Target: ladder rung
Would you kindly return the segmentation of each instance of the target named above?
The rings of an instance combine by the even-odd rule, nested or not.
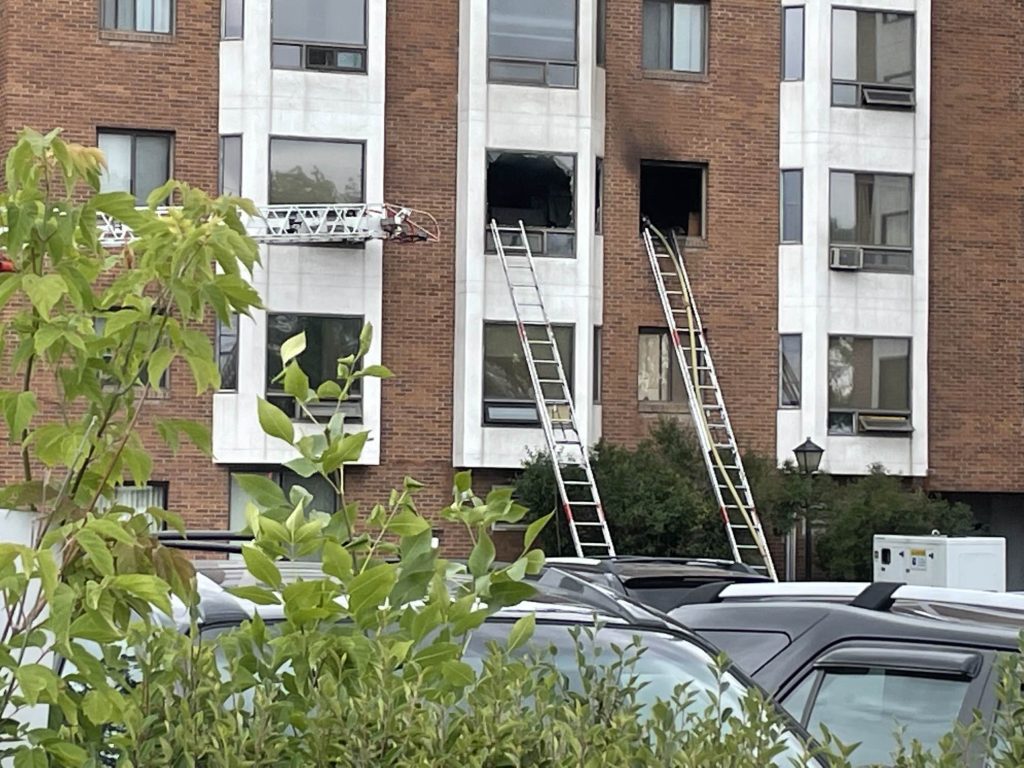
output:
[[[550,346],[553,345],[553,342],[547,339],[531,339],[528,337],[527,339],[528,343],[535,344],[545,344]],[[555,362],[552,360],[543,360],[542,362]]]
[[[602,527],[603,523],[596,521],[586,521],[582,522],[574,522],[574,527]]]
[[[578,505],[583,506],[592,506],[596,507],[599,504],[595,501],[570,501],[568,502],[570,506]]]
[[[538,379],[538,383],[543,384],[560,384],[562,383],[561,379]]]
[[[609,544],[605,542],[580,542],[580,547],[597,548],[609,549]]]
[[[588,481],[581,481],[567,480],[563,480],[563,485],[582,486],[589,486],[592,484]]]

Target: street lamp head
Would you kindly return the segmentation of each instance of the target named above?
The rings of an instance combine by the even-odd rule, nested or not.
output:
[[[825,450],[816,444],[808,437],[805,442],[793,450],[797,463],[799,469],[802,474],[811,474],[817,471],[820,465],[824,451]]]

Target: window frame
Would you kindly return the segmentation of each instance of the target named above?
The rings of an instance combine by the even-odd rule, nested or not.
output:
[[[780,78],[782,82],[801,82],[805,80],[806,74],[806,6],[801,4],[781,6],[781,38],[782,42]],[[799,76],[787,76],[787,49],[789,23],[788,16],[791,11],[799,11],[801,27]]]
[[[312,206],[344,206],[365,204],[366,200],[367,181],[366,180],[367,140],[363,139],[325,138],[305,136],[271,134],[268,138],[267,149],[267,197],[268,205],[279,206],[295,206],[299,207]],[[295,141],[300,141],[312,143],[349,145],[356,145],[361,146],[360,203],[343,203],[327,202],[305,203],[272,203],[273,157],[273,144],[274,140]],[[348,244],[349,249],[354,246]]]
[[[367,75],[369,67],[369,28],[370,2],[363,0],[363,42],[362,46],[321,41],[309,41],[275,38],[273,30],[273,11],[275,0],[271,0],[269,56],[270,70],[319,72],[333,74],[344,74]],[[324,67],[308,66],[309,48],[317,48],[360,53],[362,63],[361,67]],[[299,47],[300,51],[300,65],[296,67],[279,65],[274,63],[274,49],[276,45]]]
[[[221,10],[220,41],[237,41],[244,40],[245,22],[245,0],[221,0]],[[241,14],[240,33],[236,36],[228,36],[226,30],[227,8],[230,3],[238,4]]]
[[[222,345],[223,336],[222,331],[224,326],[219,317],[215,318],[215,333],[214,344],[218,370],[221,375],[221,385],[218,391],[223,392],[238,392],[240,342],[241,338],[240,331],[240,313],[234,312],[230,314],[233,320],[235,344],[234,349],[234,358],[231,364],[234,372],[234,379],[235,385],[231,387],[224,386],[224,378],[223,373],[224,365],[222,358],[224,351]]]
[[[804,172],[802,168],[782,168],[780,172],[780,245],[803,244],[804,185]],[[799,179],[799,188],[798,215],[797,222],[799,231],[795,239],[786,237],[787,209],[786,186],[786,174],[797,174]]]
[[[595,42],[595,66],[602,68],[606,68],[607,62],[607,0],[595,0],[595,15],[596,19]]]
[[[913,366],[913,352],[914,348],[912,336],[874,336],[862,334],[831,333],[827,336],[826,359],[826,432],[831,437],[910,437],[913,432],[913,397],[914,389]],[[908,406],[907,410],[893,409],[846,407],[833,407],[829,385],[831,377],[831,361],[830,356],[833,340],[838,338],[867,339],[873,342],[890,340],[907,342],[907,398]],[[892,429],[862,429],[860,421],[864,417],[902,418],[906,426],[898,426],[894,424]],[[832,429],[832,414],[850,415],[852,425],[852,431]],[[876,378],[872,369],[872,381]]]
[[[224,173],[225,161],[227,157],[225,150],[225,140],[238,139],[238,158],[239,162],[238,173],[238,177],[239,187],[237,195],[241,196],[243,181],[244,151],[244,145],[243,134],[239,133],[233,133],[231,134],[220,134],[219,139],[218,184],[218,194],[224,194]]]
[[[710,32],[711,18],[711,0],[641,0],[640,6],[641,22],[640,68],[642,72],[696,79],[703,79],[708,77],[710,73],[711,36]],[[645,27],[643,21],[644,7],[648,2],[666,5],[684,5],[703,6],[704,10],[703,18],[704,22],[703,35],[702,66],[700,70],[679,70],[671,68],[647,67],[644,61],[644,31]]]
[[[510,327],[517,331],[516,321],[498,320],[484,320],[482,324],[481,345],[481,425],[486,428],[541,428],[541,421],[536,402],[536,392],[531,399],[507,399],[486,397],[486,369],[487,365],[486,330],[488,326],[503,326]],[[576,400],[577,378],[575,369],[576,351],[576,323],[551,323],[552,330],[556,333],[561,329],[569,329],[572,343],[571,356],[568,362],[559,354],[566,375],[571,397],[575,405]],[[526,419],[495,420],[488,417],[490,405],[501,405],[524,407],[528,404],[534,409],[534,419]],[[526,323],[525,325],[543,328],[543,324],[535,323]],[[528,368],[524,355],[523,365]]]
[[[150,479],[147,483],[140,485],[133,480],[114,485],[115,496],[109,503],[109,508],[118,505],[117,492],[119,488],[149,488],[161,491],[162,499],[162,505],[160,509],[167,512],[170,508],[170,496],[169,489],[170,485],[169,481],[162,481]],[[154,531],[168,530],[168,524],[154,519],[150,518],[150,529]],[[137,509],[135,513],[140,513]],[[129,506],[124,504],[121,506]]]
[[[603,372],[601,355],[603,350],[603,326],[596,323],[593,327],[593,346],[592,351],[593,357],[592,374],[592,401],[594,405],[600,405],[602,394],[602,378]]]
[[[493,56],[491,50],[491,36],[490,25],[492,0],[487,0],[487,23],[486,27],[487,43],[487,83],[494,84],[533,87],[552,88],[564,90],[573,90],[579,88],[580,58],[580,0],[574,0],[574,61],[549,60],[533,59],[521,57],[515,57]],[[501,78],[495,78],[492,74],[492,62],[515,64],[534,64],[543,66],[544,76],[544,81]],[[550,70],[551,65],[560,66],[572,66],[574,70],[573,85],[555,84],[551,83]]]
[[[230,464],[226,473],[227,493],[228,502],[227,509],[229,531],[233,528],[231,518],[232,514],[232,495],[233,479],[235,475],[260,475],[270,479],[281,488],[287,498],[290,489],[283,486],[282,477],[285,472],[291,472],[301,479],[311,479],[299,476],[287,467],[280,464],[243,464]],[[338,498],[334,496],[334,512],[336,512]],[[320,477],[313,474],[313,478]]]
[[[656,166],[680,168],[688,168],[700,171],[701,175],[701,185],[700,236],[694,236],[688,234],[682,240],[682,244],[686,247],[702,247],[708,245],[708,203],[710,163],[698,161],[673,161],[646,159],[640,159],[640,176],[641,182],[640,186],[641,190],[640,197],[642,202],[642,177],[644,166]],[[641,212],[643,207],[641,201]]]
[[[262,349],[264,360],[269,362],[271,318],[284,315],[308,319],[309,318],[336,320],[358,320],[361,330],[366,322],[366,315],[294,312],[296,311],[275,311],[266,309],[266,323]],[[309,423],[309,419],[292,397],[284,391],[283,386],[279,389],[271,389],[273,375],[267,365],[263,385],[263,396],[270,402],[274,399],[288,398],[292,405],[291,413],[286,409],[280,408],[294,423]],[[345,416],[346,423],[357,424],[363,423],[364,415],[363,408],[365,395],[360,380],[356,380],[348,393],[348,397],[341,409]],[[316,416],[333,414],[339,401],[331,399],[322,399],[317,403],[311,403],[306,406]],[[330,409],[321,407],[326,403]],[[361,365],[361,361],[357,361],[357,368]],[[311,382],[310,387],[316,389]]]
[[[166,138],[168,140],[167,157],[168,176],[164,183],[174,178],[176,135],[175,131],[165,131],[157,130],[108,127],[96,127],[97,147],[99,144],[100,136],[104,134],[126,136],[131,137],[131,160],[128,193],[135,197],[138,205],[136,169],[136,140],[140,137]],[[163,201],[165,205],[167,200]]]
[[[918,73],[917,68],[917,45],[918,29],[916,12],[901,11],[868,7],[833,5],[831,9],[829,37],[830,41],[829,49],[830,69],[829,75],[830,97],[830,105],[834,108],[894,110],[915,112],[917,104]],[[836,58],[834,54],[835,20],[837,11],[845,11],[863,14],[887,15],[909,17],[911,21],[911,76],[914,83],[909,86],[887,83],[863,82],[859,80],[837,79],[835,75]],[[910,93],[911,97],[910,103],[903,105],[898,104],[868,103],[865,99],[864,88],[876,88],[883,91]],[[855,104],[837,103],[835,96],[837,85],[854,86],[857,92]]]
[[[803,360],[803,333],[779,333],[778,392],[778,402],[777,407],[781,410],[798,410],[802,408],[803,396],[802,366]],[[798,340],[799,347],[797,353],[798,357],[797,380],[797,392],[796,403],[784,403],[784,394],[785,390],[784,379],[785,342],[786,338],[794,338]]]
[[[864,263],[857,269],[861,271],[894,274],[914,274],[915,248],[915,226],[916,222],[914,174],[858,170],[843,168],[829,168],[828,199],[829,230],[828,235],[829,249],[838,248],[854,248],[859,249],[865,262],[868,255],[883,257],[901,254],[907,257],[907,267],[899,266],[893,267],[878,263],[870,264]],[[874,181],[881,177],[905,179],[909,180],[908,207],[910,246],[877,245],[851,242],[841,242],[834,239],[832,229],[833,210],[835,185],[834,178],[837,174],[853,175],[855,190],[858,176],[872,176]],[[859,223],[859,213],[856,209],[856,196],[854,198],[855,230]]]
[[[637,382],[636,401],[640,410],[651,409],[677,408],[681,410],[689,408],[689,394],[686,384],[684,372],[680,369],[675,349],[671,341],[671,334],[669,329],[664,327],[642,326],[638,328],[637,339]],[[643,336],[658,337],[662,344],[667,344],[668,354],[668,369],[666,381],[669,392],[669,399],[641,399],[639,378],[641,349],[640,341]],[[675,387],[675,380],[678,375],[680,390],[680,399],[673,399]]]
[[[123,3],[134,5],[137,0],[100,0],[99,7],[99,27],[101,31],[126,34],[149,35],[164,37],[174,36],[176,32],[176,20],[178,0],[168,0],[169,8],[168,28],[167,32],[152,30],[141,30],[137,28],[137,15],[133,7],[132,15],[134,20],[131,28],[120,27],[116,25],[116,19],[118,15],[118,4]],[[115,20],[113,26],[108,26],[107,22],[108,8],[113,5],[113,12]],[[155,0],[148,0],[151,4],[155,7]]]
[[[594,235],[603,235],[604,211],[604,190],[605,186],[604,167],[604,158],[598,155],[595,159],[595,182],[594,186],[595,202],[595,210]]]
[[[497,254],[496,249],[492,240],[490,229],[488,186],[491,154],[545,155],[555,157],[572,157],[573,169],[571,178],[572,192],[572,228],[526,226],[526,233],[533,257],[560,259],[577,259],[580,233],[579,212],[579,154],[575,152],[558,152],[515,149],[485,148],[484,155],[484,180],[485,184],[484,197],[484,250],[485,254]],[[572,236],[572,254],[550,253],[547,243],[549,234]],[[540,248],[534,248],[532,237],[540,237]],[[499,227],[516,226],[499,224]]]

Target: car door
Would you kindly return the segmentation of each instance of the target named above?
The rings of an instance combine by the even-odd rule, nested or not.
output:
[[[898,730],[903,732],[903,743],[909,746],[914,738],[928,749],[934,749],[942,736],[952,730],[957,721],[969,722],[975,709],[985,700],[992,663],[992,654],[974,649],[952,648],[911,643],[848,642],[825,651],[779,693],[779,701],[812,735],[820,737],[823,724],[844,744],[860,743],[850,758],[854,766],[890,764],[899,742]]]

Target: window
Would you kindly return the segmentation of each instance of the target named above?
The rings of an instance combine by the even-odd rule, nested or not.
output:
[[[265,476],[283,489],[287,498],[294,486],[301,487],[310,493],[313,498],[306,508],[307,514],[312,511],[334,514],[337,510],[337,496],[330,484],[322,477],[316,474],[308,478],[303,478],[287,468],[277,468],[269,469],[262,467],[246,471],[232,471],[230,475],[229,501],[230,529],[235,532],[243,530],[247,525],[245,513],[246,505],[254,499],[242,488],[238,475],[256,474]]]
[[[272,13],[272,66],[276,68],[317,70],[340,72],[366,72],[366,0],[273,0]]]
[[[912,232],[912,181],[910,176],[832,171],[830,188],[830,241],[833,247],[831,262],[835,267],[838,256],[835,251],[840,249],[849,253],[855,258],[854,264],[865,269],[909,274],[913,269]]]
[[[645,69],[694,73],[705,73],[707,69],[707,47],[708,7],[706,2],[680,2],[672,0],[643,0],[643,65]]]
[[[320,316],[289,314],[269,314],[267,337],[267,400],[298,421],[307,417],[293,398],[284,392],[282,383],[273,381],[282,369],[280,353],[281,345],[288,339],[302,332],[306,333],[306,350],[296,359],[309,379],[310,387],[315,390],[324,382],[337,380],[337,361],[358,351],[360,334],[363,326],[363,318],[350,316]],[[351,388],[348,401],[342,405],[342,412],[351,420],[360,420],[362,416],[360,381],[356,381]],[[335,412],[335,401],[323,401],[306,406],[316,416],[329,416]]]
[[[741,668],[752,675],[777,654],[790,644],[787,634],[780,632],[767,632],[716,630],[702,630],[699,635],[723,651]]]
[[[674,233],[691,241],[700,241],[706,237],[704,221],[705,217],[706,166],[689,164],[642,161],[640,179],[640,212],[649,219],[653,225],[667,235]]]
[[[779,406],[785,408],[799,408],[801,404],[802,338],[801,334],[786,334],[780,336],[780,365]]]
[[[135,513],[151,517],[151,528],[155,530],[166,528],[166,524],[161,524],[148,513],[150,509],[168,510],[168,484],[154,481],[146,485],[127,484],[114,487],[114,496],[111,501],[104,498],[99,499],[97,505],[98,511],[104,511],[113,506],[124,506],[132,509]]]
[[[483,399],[484,423],[488,425],[531,426],[539,423],[529,370],[524,357],[521,341],[516,326],[510,323],[484,323],[484,366]],[[574,327],[570,325],[553,326],[557,348],[571,392],[573,388],[574,352]],[[550,346],[534,345],[534,356],[537,366],[538,378],[551,379],[557,378]],[[527,335],[533,339],[546,339],[546,331],[542,325],[528,325]],[[542,384],[545,394],[553,400],[561,397],[561,384]]]
[[[169,34],[172,30],[173,8],[173,0],[102,0],[101,24],[104,29],[151,33]]]
[[[98,148],[104,152],[108,166],[101,178],[101,190],[105,192],[116,191],[129,192],[135,196],[137,205],[143,206],[151,192],[166,183],[170,179],[173,136],[169,134],[135,131],[99,130],[98,135]]]
[[[914,43],[914,18],[911,14],[843,9],[833,9],[832,50],[832,103],[837,106],[897,108],[913,108],[915,102]]]
[[[596,65],[603,68],[606,64],[606,39],[607,9],[607,0],[596,0],[596,25],[595,56]]]
[[[487,221],[495,220],[499,225],[517,227],[521,220],[527,229],[530,247],[534,255],[570,257],[575,256],[575,156],[568,155],[496,151],[487,152]],[[487,250],[494,251],[488,231]]]
[[[603,234],[603,203],[604,179],[603,158],[596,158],[595,177],[595,234]]]
[[[800,6],[783,8],[783,65],[782,80],[787,81],[798,81],[804,79],[804,8]]]
[[[638,401],[644,401],[686,404],[687,394],[681,370],[674,351],[668,331],[664,329],[641,329],[638,344]]]
[[[781,177],[782,203],[781,208],[781,242],[786,243],[800,243],[802,239],[802,185],[803,179],[802,170],[782,170]]]
[[[819,734],[824,723],[843,744],[860,743],[851,756],[853,765],[860,766],[889,764],[897,746],[897,730],[904,729],[904,744],[917,739],[927,751],[936,748],[941,737],[953,729],[959,717],[969,685],[969,680],[923,673],[918,674],[875,668],[849,668],[817,672],[807,679],[783,703],[814,734]]]
[[[903,338],[872,338],[848,336],[834,336],[829,339],[828,363],[829,367],[829,407],[828,428],[831,435],[851,435],[865,433],[880,433],[905,434],[912,430],[910,419],[910,340]]]
[[[601,401],[602,377],[601,357],[602,349],[602,326],[594,326],[593,337],[593,402],[598,405]]]
[[[559,87],[575,88],[577,77],[577,0],[490,0],[488,10],[489,80],[493,82]]]
[[[219,193],[241,196],[242,150],[242,137],[237,135],[220,136]]]
[[[221,40],[238,40],[243,39],[244,23],[244,0],[222,0],[221,17]]]
[[[216,352],[221,382],[220,390],[233,390],[237,389],[238,369],[238,330],[239,314],[233,313],[229,324],[225,324],[218,318],[216,322]]]
[[[269,203],[273,205],[298,204],[339,204],[363,202],[364,146],[357,142],[299,139],[272,138],[270,144],[270,166]]]

